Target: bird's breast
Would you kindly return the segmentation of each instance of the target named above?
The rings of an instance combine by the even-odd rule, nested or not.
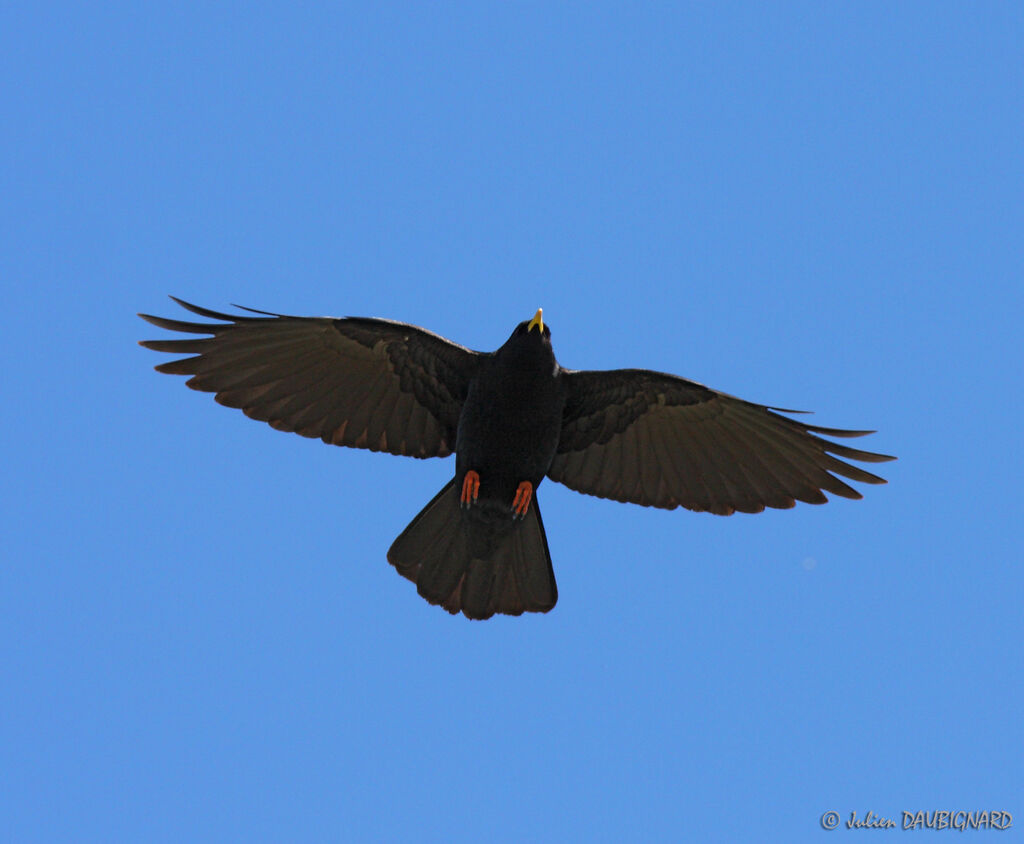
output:
[[[490,490],[500,499],[512,494],[520,481],[529,480],[537,487],[549,468],[558,444],[564,400],[558,379],[549,375],[538,377],[515,373],[478,379],[470,388],[459,422],[456,446],[457,460],[456,473],[459,478],[471,469],[480,473],[482,497]]]

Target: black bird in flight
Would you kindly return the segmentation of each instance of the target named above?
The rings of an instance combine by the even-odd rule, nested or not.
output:
[[[855,500],[863,496],[837,476],[875,485],[886,481],[839,458],[876,464],[896,458],[851,448],[821,437],[856,438],[872,432],[815,427],[779,414],[795,412],[751,403],[676,376],[647,370],[573,371],[558,365],[541,311],[518,325],[503,346],[493,353],[475,352],[414,325],[374,318],[303,318],[243,309],[258,316],[227,315],[172,298],[185,309],[217,323],[189,322],[139,314],[160,328],[208,337],[141,341],[147,349],[191,356],[156,366],[161,373],[192,376],[186,384],[279,430],[322,439],[325,443],[422,458],[456,455],[455,476],[396,538],[386,557],[427,601],[473,619],[551,610],[558,595],[536,493],[545,476],[587,494],[669,510],[678,506],[723,515],[828,501],[823,491]]]

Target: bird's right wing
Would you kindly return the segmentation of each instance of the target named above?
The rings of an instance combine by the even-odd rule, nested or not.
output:
[[[454,449],[458,419],[479,354],[415,326],[386,320],[359,318],[342,319],[294,317],[255,311],[260,317],[228,315],[176,300],[183,308],[220,323],[187,322],[140,314],[149,323],[168,330],[211,336],[199,339],[142,340],[144,348],[194,356],[157,365],[159,372],[192,376],[186,384],[193,389],[215,393],[215,400],[280,430],[323,439],[327,443],[422,458],[449,455]]]
[[[670,509],[679,506],[723,515],[794,506],[795,500],[823,504],[827,499],[821,490],[852,499],[863,496],[835,475],[866,483],[885,483],[883,479],[837,458],[880,463],[893,457],[854,449],[819,437],[856,437],[873,432],[822,428],[782,416],[777,409],[751,403],[676,376],[644,370],[578,371],[563,370],[567,395],[559,446],[547,476],[581,492],[625,502]]]

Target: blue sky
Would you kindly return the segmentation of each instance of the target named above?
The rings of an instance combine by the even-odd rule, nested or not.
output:
[[[1024,14],[1019,3],[511,4],[23,4],[0,11],[0,276],[4,283],[4,470],[0,583],[0,837],[11,841],[820,840],[822,813],[1005,809],[1024,825],[1020,473],[1024,74]],[[151,370],[163,358],[135,344],[158,334],[135,311],[174,315],[168,292],[219,309],[233,302],[286,313],[385,316],[422,325],[476,349],[490,350],[542,305],[562,364],[574,368],[647,367],[680,374],[755,401],[816,411],[819,425],[880,429],[864,446],[900,456],[863,500],[726,518],[623,506],[545,483],[539,491],[561,598],[551,614],[471,623],[429,606],[384,561],[389,543],[454,471],[453,460],[422,462],[335,448],[270,430]]]

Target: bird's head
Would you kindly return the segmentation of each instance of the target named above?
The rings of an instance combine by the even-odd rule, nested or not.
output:
[[[545,325],[543,318],[543,309],[538,309],[532,319],[520,323],[512,336],[523,335],[550,342],[550,328]]]
[[[512,353],[516,358],[524,354],[534,357],[540,351],[544,357],[552,355],[551,346],[551,332],[549,327],[544,323],[542,309],[538,309],[536,313],[532,319],[519,323],[507,341],[499,352]]]

